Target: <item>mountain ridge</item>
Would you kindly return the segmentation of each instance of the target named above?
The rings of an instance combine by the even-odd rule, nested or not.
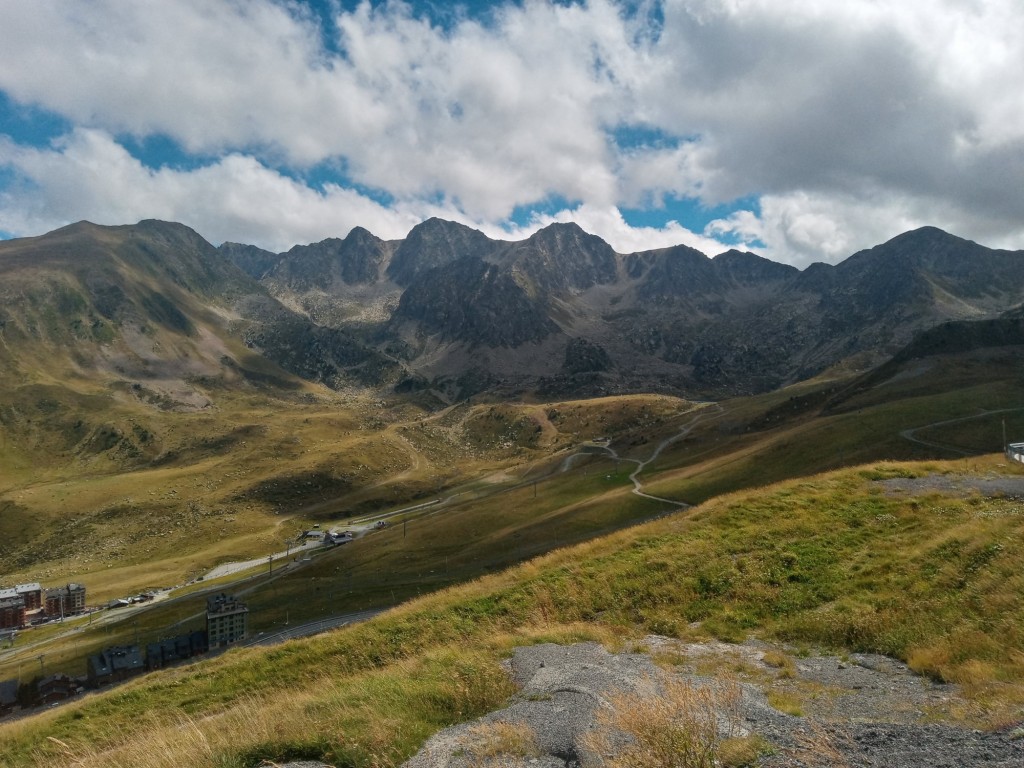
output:
[[[560,396],[658,391],[711,399],[766,391],[821,373],[833,365],[878,365],[911,341],[916,334],[946,321],[990,319],[1024,305],[1024,251],[996,251],[929,226],[907,232],[834,265],[814,264],[802,270],[733,248],[711,257],[684,245],[622,255],[575,224],[553,224],[520,241],[498,241],[468,226],[435,218],[420,223],[403,240],[384,240],[357,226],[345,236],[294,247],[278,255],[236,242],[214,247],[185,225],[149,220],[113,228],[80,221],[44,236],[0,243],[0,274],[13,275],[0,321],[16,329],[18,311],[32,317],[32,280],[19,282],[17,271],[79,286],[54,289],[49,324],[69,322],[93,329],[94,344],[108,343],[118,323],[131,316],[140,328],[154,326],[185,337],[216,325],[295,375],[333,387],[350,384],[387,389],[399,381],[416,380],[442,404],[492,388],[497,393],[556,392]]]

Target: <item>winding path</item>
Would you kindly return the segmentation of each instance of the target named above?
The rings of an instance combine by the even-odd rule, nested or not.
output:
[[[595,445],[594,447],[605,451],[617,461],[623,461],[635,463],[638,467],[628,476],[634,487],[632,492],[636,495],[649,499],[674,505],[680,508],[688,508],[692,506],[687,503],[652,495],[644,492],[638,476],[649,464],[656,460],[663,450],[673,443],[687,436],[704,417],[706,408],[701,408],[687,424],[676,434],[662,441],[648,458],[643,460],[621,457],[614,449],[607,445]],[[563,463],[563,469],[567,469],[571,464],[570,460],[582,454],[575,454],[566,459]],[[719,417],[725,411],[716,403],[712,405]]]
[[[900,431],[899,436],[916,444],[931,448],[948,451],[963,456],[977,456],[980,452],[976,450],[966,450],[949,444],[926,440],[915,436],[918,431],[987,417],[998,414],[1024,411],[1022,407],[993,410],[982,410],[978,413],[973,415],[940,421]]]
[[[706,415],[708,410],[715,410],[718,417],[725,412],[719,404],[715,403],[700,408],[686,424],[675,434],[660,442],[650,456],[644,460],[622,457],[611,446],[593,443],[582,447],[564,459],[556,472],[563,473],[569,471],[576,460],[598,450],[606,452],[612,459],[633,463],[637,465],[628,477],[634,486],[632,492],[636,495],[683,509],[692,506],[687,503],[652,495],[645,492],[638,475],[670,445],[688,435]],[[433,507],[438,508],[424,514],[428,516],[439,512],[464,492],[411,506],[363,518],[358,522],[349,521],[346,525],[358,536],[373,528],[378,521],[385,521],[396,516]],[[205,575],[203,579],[210,579],[235,573],[274,561],[284,559],[290,554],[306,549],[318,549],[323,545],[319,542],[292,547],[289,552],[280,552],[244,562],[234,562],[221,564]],[[532,480],[503,490],[512,490],[531,484]],[[319,506],[328,502],[323,502],[313,506]],[[307,507],[302,511],[308,511],[312,507]]]

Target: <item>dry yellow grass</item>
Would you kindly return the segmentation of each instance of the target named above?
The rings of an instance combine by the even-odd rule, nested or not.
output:
[[[393,506],[497,470],[512,470],[509,481],[555,450],[584,438],[554,424],[545,414],[562,406],[502,405],[509,418],[537,424],[544,438],[537,446],[503,450],[473,427],[492,406],[474,406],[443,436],[429,434],[435,418],[401,404],[382,408],[369,398],[320,392],[313,404],[264,400],[222,393],[216,413],[166,413],[141,410],[137,404],[121,404],[123,422],[145,424],[164,456],[178,457],[163,466],[98,466],[61,454],[41,456],[25,474],[5,476],[8,485],[0,490],[0,505],[8,503],[12,542],[22,547],[0,577],[6,582],[83,580],[98,601],[160,585],[180,583],[226,560],[244,560],[270,552],[302,527],[361,509]],[[658,396],[632,396],[565,405],[586,422],[593,420],[593,431],[608,432],[629,428],[640,413],[668,419],[690,407],[684,401]],[[337,478],[337,488],[315,489],[328,474]],[[582,428],[574,418],[568,426]]]
[[[921,466],[878,465],[779,485],[710,502],[694,512],[623,531],[415,601],[364,626],[273,649],[230,654],[195,667],[152,676],[53,717],[0,732],[11,765],[61,765],[49,747],[30,762],[25,751],[51,735],[74,749],[105,751],[118,747],[121,731],[144,721],[132,713],[162,714],[157,727],[175,728],[182,705],[198,720],[245,707],[247,697],[310,694],[317,700],[310,706],[327,718],[330,743],[310,743],[304,731],[284,731],[273,745],[251,739],[242,731],[218,758],[228,768],[244,755],[250,764],[284,754],[337,756],[345,743],[337,734],[356,739],[362,759],[399,760],[437,728],[488,708],[504,694],[498,661],[514,643],[598,639],[627,646],[648,632],[672,632],[698,619],[706,633],[729,638],[756,632],[797,644],[889,653],[937,669],[936,675],[963,682],[964,718],[987,725],[1006,723],[1021,701],[1020,605],[1012,599],[1019,587],[1023,515],[1010,514],[1013,500],[931,495],[923,505],[914,497],[880,492],[879,479],[922,476]],[[780,693],[770,701],[791,713],[819,692],[777,681]],[[740,672],[759,682],[777,677],[752,658]],[[392,741],[379,742],[382,720],[392,729]],[[952,462],[939,468],[955,474],[961,465]],[[673,746],[654,746],[656,757]]]
[[[684,679],[669,678],[661,683],[659,692],[643,694],[619,694],[609,697],[608,708],[598,710],[598,726],[586,735],[585,746],[588,752],[584,765],[617,768],[716,768],[723,765],[739,765],[734,760],[747,758],[748,750],[741,747],[740,727],[742,690],[735,681],[727,679],[711,682],[694,682]]]
[[[782,678],[791,678],[795,676],[796,672],[795,664],[792,658],[787,654],[778,650],[773,649],[763,652],[762,659],[763,663],[770,667],[778,670],[778,676]]]
[[[478,761],[488,760],[491,765],[501,765],[502,758],[518,764],[522,758],[535,758],[541,753],[537,744],[536,734],[528,724],[520,722],[495,721],[478,724],[468,730],[465,741],[465,751]]]

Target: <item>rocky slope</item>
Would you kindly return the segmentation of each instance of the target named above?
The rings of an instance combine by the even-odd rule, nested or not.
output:
[[[215,248],[184,225],[145,220],[134,226],[104,227],[82,222],[40,237],[0,242],[0,432],[19,444],[40,444],[40,451],[55,449],[86,454],[117,452],[126,459],[147,460],[152,452],[145,424],[114,423],[115,404],[128,402],[146,409],[194,411],[215,407],[219,390],[269,387],[285,393],[302,389],[304,379],[335,387],[377,385],[398,379],[401,367],[386,355],[361,343],[346,329],[316,325],[306,314],[287,308],[227,257],[248,258],[253,269],[268,258],[248,247]]]
[[[260,278],[270,292],[317,322],[338,327],[355,327],[381,349],[400,354],[416,376],[451,397],[466,397],[476,389],[451,383],[466,378],[511,391],[533,390],[560,396],[665,389],[706,397],[762,392],[805,378],[848,360],[865,367],[885,361],[922,331],[949,320],[983,320],[1020,307],[1024,299],[1024,252],[994,251],[930,227],[910,232],[835,265],[816,264],[803,271],[733,249],[712,258],[684,246],[623,255],[573,224],[554,224],[519,242],[496,241],[463,225],[432,219],[414,228],[403,241],[384,243],[358,228],[343,241],[328,241],[288,252]],[[242,267],[252,262],[253,255],[231,246],[225,253]],[[600,364],[580,363],[580,344],[587,344],[587,358]]]
[[[277,254],[233,242],[215,248],[183,225],[152,221],[125,227],[99,227],[83,222],[44,236],[0,243],[2,358],[10,372],[51,369],[57,359],[80,375],[176,382],[172,388],[186,392],[197,377],[235,378],[246,369],[230,346],[240,341],[265,362],[289,374],[337,388],[351,385],[431,392],[437,402],[462,399],[481,391],[566,397],[634,391],[667,391],[705,399],[768,391],[846,362],[865,368],[883,362],[924,331],[950,321],[988,321],[1024,307],[1024,252],[994,251],[930,227],[907,233],[834,266],[816,264],[803,271],[733,250],[711,258],[684,246],[623,255],[573,224],[554,224],[519,242],[497,241],[461,224],[431,218],[414,228],[403,241],[385,241],[363,229]]]
[[[732,646],[716,642],[691,644],[652,635],[645,644],[662,659],[670,658],[678,665],[670,672],[657,665],[648,653],[611,654],[595,643],[561,646],[549,644],[517,648],[508,666],[519,691],[509,706],[473,722],[455,726],[434,736],[403,768],[468,768],[472,766],[569,768],[599,764],[633,765],[629,754],[639,753],[650,733],[629,728],[636,720],[620,709],[632,705],[652,722],[670,716],[677,726],[684,722],[695,744],[689,753],[678,747],[680,755],[691,755],[693,765],[709,765],[739,743],[751,745],[752,766],[847,766],[899,768],[918,766],[1017,766],[1024,755],[1024,731],[982,732],[946,720],[944,713],[958,697],[957,686],[937,683],[916,676],[901,662],[874,654],[855,654],[845,659],[811,654],[793,662],[785,653],[755,641]],[[773,692],[808,709],[797,714],[785,714],[769,704]]]

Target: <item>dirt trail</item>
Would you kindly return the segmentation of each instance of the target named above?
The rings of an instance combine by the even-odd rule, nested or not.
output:
[[[389,436],[402,443],[410,459],[410,466],[398,474],[388,478],[388,482],[393,482],[403,480],[409,478],[415,473],[420,471],[423,465],[423,461],[419,452],[413,444],[403,435],[395,429],[391,427],[388,431]]]
[[[615,460],[635,463],[638,467],[628,476],[634,487],[632,492],[636,495],[653,500],[671,504],[681,508],[688,508],[692,506],[687,503],[652,495],[645,492],[638,476],[647,466],[657,459],[664,449],[675,442],[687,436],[705,416],[707,410],[713,409],[717,412],[715,417],[722,416],[725,412],[718,403],[700,409],[689,422],[684,425],[679,432],[658,444],[652,454],[647,458],[642,460],[622,457],[612,448],[606,445],[598,445],[594,447],[605,451]],[[570,459],[575,457],[569,456],[563,464],[563,471],[571,465]]]

